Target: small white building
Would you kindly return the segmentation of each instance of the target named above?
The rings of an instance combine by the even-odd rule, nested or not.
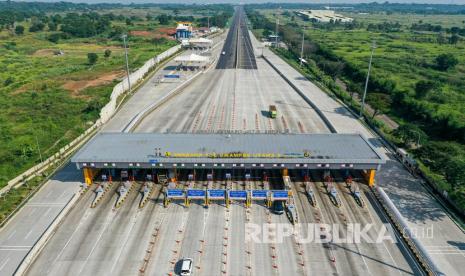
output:
[[[352,22],[353,18],[346,17],[340,14],[337,14],[335,11],[331,10],[305,10],[301,11],[296,12],[301,16],[311,21],[319,22],[321,23],[340,22],[345,23]]]

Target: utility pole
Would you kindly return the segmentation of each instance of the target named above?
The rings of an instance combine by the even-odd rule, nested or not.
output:
[[[210,30],[209,16],[208,15],[207,20],[208,24],[207,22],[208,30]]]
[[[278,48],[278,29],[279,19],[276,19],[276,30],[275,37],[276,35],[275,40],[275,47]]]
[[[300,62],[300,67],[302,67],[303,61],[304,44],[304,29],[302,32],[302,43],[301,47]]]
[[[372,62],[372,60],[375,48],[376,48],[376,43],[374,40],[371,47],[371,53],[370,57],[368,70],[363,94],[361,107],[359,117],[362,118],[364,109],[365,101],[368,85],[370,74]]]
[[[41,164],[43,161],[42,155],[41,153],[40,146],[38,142],[38,139],[35,133],[34,135],[36,142],[37,147],[40,158]]]
[[[129,75],[130,75],[129,71],[128,58],[128,54],[126,41],[127,35],[126,34],[122,35],[122,36],[125,52],[126,70],[127,73],[128,89],[129,94],[131,91],[131,86],[130,79]]]

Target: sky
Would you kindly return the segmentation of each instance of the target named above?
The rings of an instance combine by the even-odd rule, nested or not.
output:
[[[21,1],[52,2],[56,2],[63,1],[68,2],[91,3],[159,3],[183,3],[188,4],[215,3],[245,3],[243,4],[252,3],[265,3],[269,2],[286,3],[286,2],[293,3],[325,3],[329,4],[344,3],[360,3],[379,2],[381,3],[387,0],[378,1],[374,0],[289,0],[291,1],[283,0],[215,0],[12,0],[15,1]],[[395,3],[419,3],[442,4],[456,4],[465,5],[465,0],[392,0],[388,2]]]

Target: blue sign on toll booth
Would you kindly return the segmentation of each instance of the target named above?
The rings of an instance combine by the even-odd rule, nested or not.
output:
[[[225,197],[225,190],[208,190],[208,196],[209,198],[220,199],[224,199]]]
[[[167,197],[170,198],[177,198],[184,197],[184,193],[183,190],[177,189],[168,189],[167,192]]]
[[[230,190],[229,193],[229,197],[230,199],[245,200],[247,199],[247,191],[245,190]]]
[[[252,199],[267,199],[268,190],[252,190],[251,195]]]
[[[204,198],[206,193],[205,194],[205,190],[196,190],[190,189],[188,190],[187,191],[187,197],[190,198]]]
[[[275,190],[271,191],[272,193],[272,198],[275,199],[282,199],[287,200],[288,198],[288,190]]]

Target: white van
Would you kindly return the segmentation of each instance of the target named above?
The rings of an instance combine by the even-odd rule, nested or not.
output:
[[[187,276],[191,275],[192,271],[193,261],[191,258],[183,258],[181,267],[181,271],[180,275],[183,276]]]

